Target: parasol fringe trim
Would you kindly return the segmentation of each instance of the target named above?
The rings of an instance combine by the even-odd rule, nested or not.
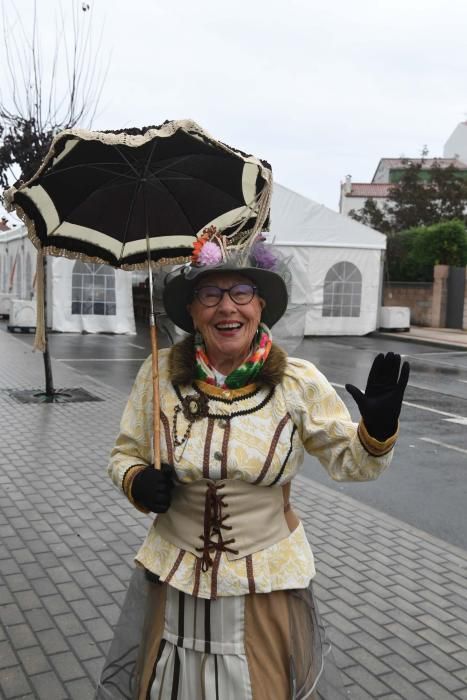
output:
[[[148,265],[146,261],[130,264],[124,264],[120,266],[111,265],[109,261],[97,256],[91,256],[78,252],[71,251],[51,245],[42,247],[42,243],[36,232],[34,221],[29,218],[24,212],[21,207],[13,202],[9,211],[14,211],[27,228],[28,236],[38,251],[42,251],[43,255],[51,255],[55,257],[63,257],[72,260],[79,260],[84,262],[109,265],[117,269],[122,269],[126,271],[139,270],[147,270]],[[191,256],[179,256],[171,258],[161,258],[157,261],[151,260],[151,267],[157,270],[160,266],[184,264],[190,261]]]
[[[29,238],[37,249],[42,251],[44,255],[51,255],[55,257],[62,257],[72,260],[79,260],[84,262],[109,265],[117,269],[122,269],[126,271],[139,270],[147,270],[148,265],[147,261],[136,263],[125,263],[118,267],[101,257],[97,256],[91,256],[81,253],[50,245],[42,247],[42,243],[36,232],[34,221],[27,216],[19,205],[13,202],[9,211],[14,211],[27,228]],[[257,233],[267,230],[260,221],[268,216],[271,195],[269,187],[265,187],[258,198],[258,215],[254,227],[243,230],[238,230],[227,237],[226,248],[231,252],[235,251],[244,252],[247,259],[249,253],[249,249],[255,242]],[[181,265],[191,262],[191,256],[177,256],[168,258],[161,258],[156,261],[151,260],[151,268],[157,270],[160,266]]]

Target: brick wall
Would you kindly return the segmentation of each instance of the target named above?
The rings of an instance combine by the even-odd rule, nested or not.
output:
[[[384,306],[398,306],[409,307],[411,310],[411,325],[432,326],[432,307],[433,283],[401,283],[393,282],[384,284]]]
[[[449,266],[445,265],[436,265],[433,270],[434,276],[434,283],[428,283],[416,282],[412,283],[406,282],[387,282],[384,286],[384,306],[400,306],[409,307],[411,311],[411,325],[442,327],[446,326],[447,305]],[[463,329],[467,331],[467,273],[466,275],[463,317]]]
[[[448,265],[435,265],[433,271],[434,281],[433,285],[432,308],[432,326],[435,327],[442,328],[446,327],[448,298],[448,281],[450,269]]]

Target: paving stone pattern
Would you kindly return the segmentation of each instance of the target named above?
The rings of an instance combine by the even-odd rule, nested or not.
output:
[[[54,363],[55,385],[60,388],[80,386],[102,398],[103,402],[79,404],[20,405],[8,396],[7,388],[43,388],[42,355],[33,353],[17,339],[0,330],[0,699],[91,700],[132,569],[132,558],[146,531],[148,519],[133,509],[114,488],[105,473],[108,457],[126,399],[121,393],[60,363]],[[454,700],[467,700],[467,553],[309,480],[298,477],[294,490],[294,503],[305,524],[317,561],[316,593],[338,665],[351,700]]]

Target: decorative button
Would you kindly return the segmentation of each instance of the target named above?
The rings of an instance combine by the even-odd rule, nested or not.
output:
[[[216,451],[214,454],[214,458],[219,461],[222,460],[222,453],[220,451]]]

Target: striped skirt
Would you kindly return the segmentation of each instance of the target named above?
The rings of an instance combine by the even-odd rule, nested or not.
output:
[[[311,589],[287,591],[205,600],[181,592],[139,569],[135,569],[95,696],[96,700],[287,700],[344,700],[346,696],[328,644],[322,640],[323,635]]]

